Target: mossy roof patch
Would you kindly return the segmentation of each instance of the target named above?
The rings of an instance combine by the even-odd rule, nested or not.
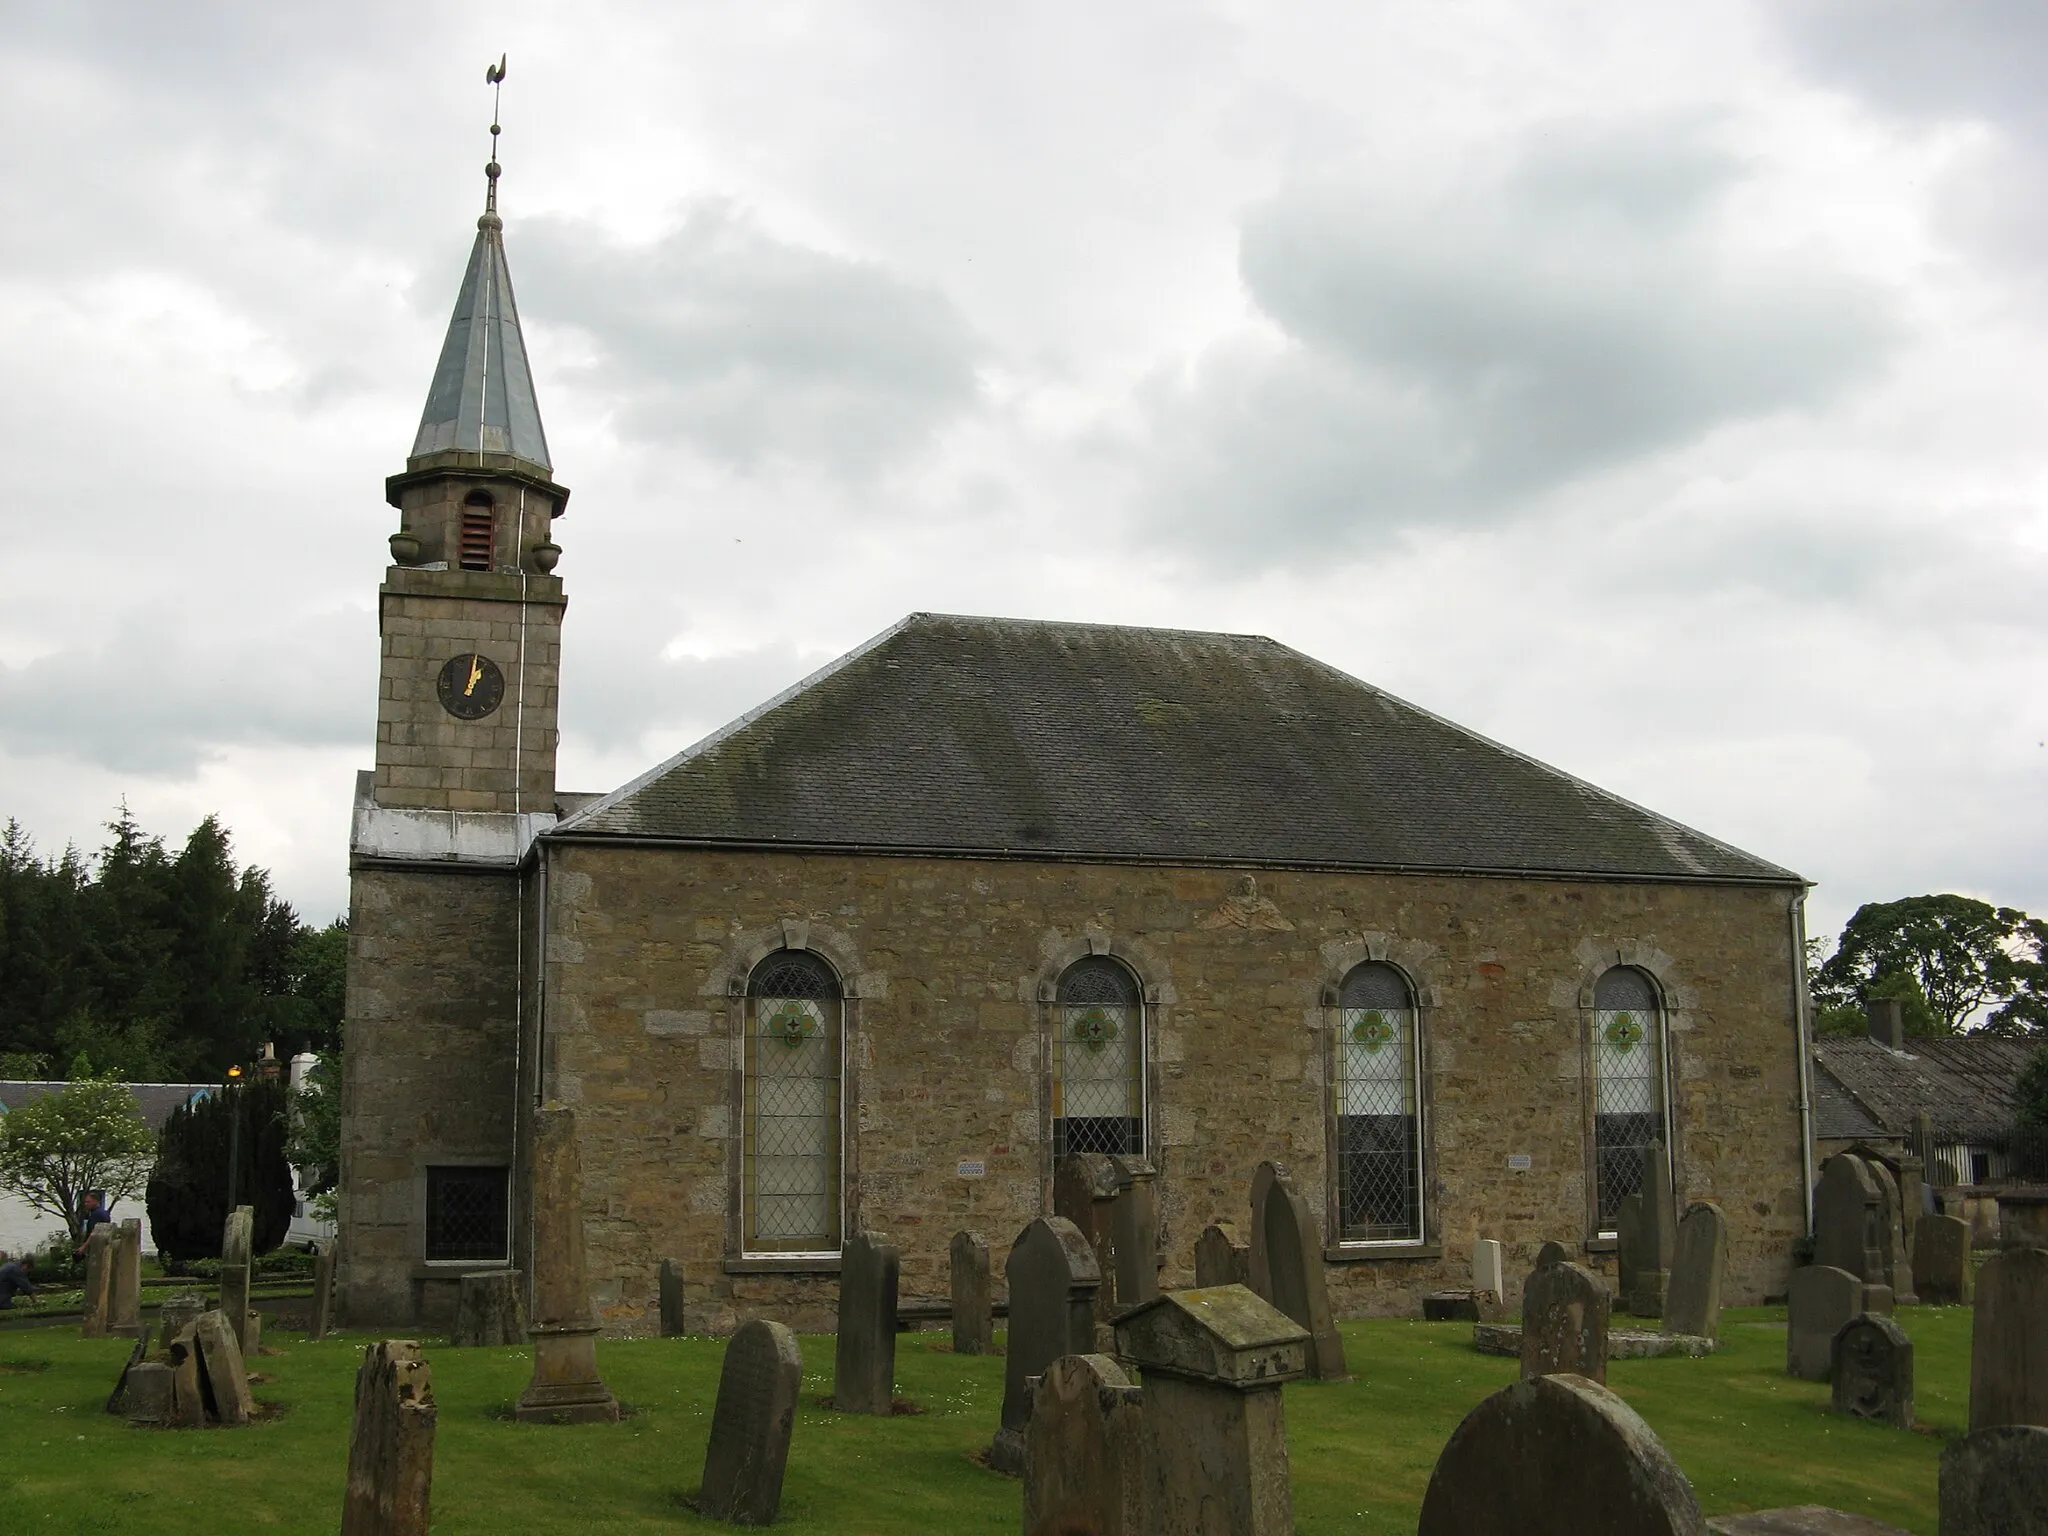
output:
[[[1789,872],[1483,738],[1265,637],[916,613],[777,698],[566,820],[555,835],[668,839],[697,843],[991,854],[1258,866],[1468,870],[1798,884]]]

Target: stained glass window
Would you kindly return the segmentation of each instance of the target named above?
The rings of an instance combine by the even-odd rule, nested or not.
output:
[[[1123,965],[1107,957],[1091,956],[1075,963],[1060,978],[1053,1050],[1053,1133],[1055,1158],[1086,1152],[1143,1155],[1143,1083],[1145,1045],[1142,994],[1135,978]]]
[[[1595,1079],[1595,1157],[1599,1228],[1614,1230],[1622,1200],[1644,1188],[1651,1143],[1665,1143],[1665,1094],[1663,1025],[1657,990],[1648,975],[1635,967],[1616,967],[1605,972],[1596,984],[1592,1042]]]
[[[1339,1231],[1341,1241],[1414,1241],[1422,1237],[1420,1128],[1416,1012],[1408,981],[1390,965],[1369,963],[1356,967],[1346,978],[1340,993],[1340,1030],[1335,1056],[1334,1091],[1337,1119]]]
[[[806,951],[778,951],[761,962],[749,980],[744,1064],[743,1245],[748,1252],[834,1253],[840,1246],[842,1001],[839,984],[829,965]]]

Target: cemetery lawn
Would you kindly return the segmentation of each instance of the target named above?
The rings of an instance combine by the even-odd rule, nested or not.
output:
[[[244,1431],[136,1430],[101,1411],[126,1351],[118,1340],[81,1340],[70,1327],[0,1329],[0,1532],[68,1536],[75,1532],[331,1532],[339,1527],[355,1369],[368,1334],[315,1343],[271,1324],[255,1392],[277,1415]],[[1723,1314],[1724,1349],[1709,1360],[1613,1361],[1609,1382],[1660,1434],[1711,1515],[1803,1503],[1828,1504],[1935,1536],[1937,1462],[1944,1438],[1966,1429],[1970,1311],[1909,1307],[1898,1318],[1915,1341],[1918,1432],[1895,1431],[1831,1415],[1826,1387],[1783,1376],[1783,1309],[1749,1309]],[[528,1380],[526,1350],[453,1350],[427,1342],[439,1410],[434,1497],[436,1533],[667,1532],[715,1528],[683,1503],[698,1485],[723,1341],[694,1338],[601,1343],[603,1375],[634,1416],[614,1426],[522,1426],[502,1418]],[[955,1357],[936,1333],[901,1336],[897,1389],[925,1411],[884,1420],[842,1417],[816,1404],[829,1389],[832,1340],[805,1337],[806,1378],[778,1527],[793,1533],[1015,1532],[1020,1518],[1020,1486],[974,1463],[998,1422],[1003,1360]],[[1469,1325],[1382,1320],[1341,1325],[1355,1381],[1286,1389],[1297,1524],[1302,1533],[1412,1533],[1436,1455],[1465,1412],[1516,1376],[1516,1363],[1472,1351]]]

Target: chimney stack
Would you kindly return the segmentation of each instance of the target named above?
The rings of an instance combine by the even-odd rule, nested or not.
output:
[[[1869,1034],[1872,1039],[1894,1051],[1903,1051],[1904,1033],[1902,1003],[1896,999],[1871,999],[1866,1002],[1866,1011],[1869,1022]]]

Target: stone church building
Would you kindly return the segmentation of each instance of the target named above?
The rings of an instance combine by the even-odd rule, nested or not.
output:
[[[577,1110],[593,1305],[612,1332],[653,1332],[662,1262],[684,1273],[692,1329],[726,1330],[752,1314],[829,1328],[842,1238],[867,1227],[901,1245],[905,1299],[943,1297],[950,1235],[978,1228],[996,1251],[1050,1204],[1055,1161],[1068,1149],[1140,1154],[1158,1169],[1163,1279],[1189,1282],[1195,1238],[1210,1220],[1244,1221],[1256,1164],[1281,1160],[1322,1218],[1331,1299],[1342,1315],[1418,1314],[1424,1292],[1467,1284],[1473,1239],[1501,1238],[1518,1265],[1558,1238],[1610,1271],[1617,1204],[1652,1176],[1722,1205],[1731,1227],[1730,1302],[1780,1291],[1807,1209],[1801,878],[1528,758],[1264,637],[916,613],[688,750],[602,797],[556,788],[558,667],[567,602],[554,532],[570,497],[555,477],[532,387],[494,197],[480,227],[411,455],[386,488],[400,523],[380,595],[381,669],[374,771],[361,774],[353,814],[340,1259],[349,1321],[423,1327],[446,1319],[463,1272],[527,1262],[526,1154],[534,1108],[554,1100]]]

